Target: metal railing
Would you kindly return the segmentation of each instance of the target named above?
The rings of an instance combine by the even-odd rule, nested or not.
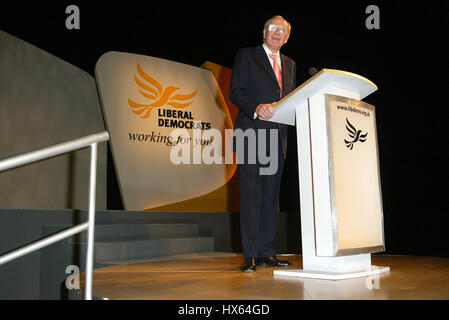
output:
[[[109,135],[107,131],[95,134],[47,147],[34,151],[0,160],[0,172],[60,155],[90,146],[90,171],[89,194],[88,219],[86,223],[80,224],[15,250],[0,257],[0,265],[1,265],[64,239],[86,230],[88,231],[87,249],[86,256],[85,300],[92,300],[92,283],[94,243],[95,213],[96,184],[97,162],[97,143],[109,140]]]

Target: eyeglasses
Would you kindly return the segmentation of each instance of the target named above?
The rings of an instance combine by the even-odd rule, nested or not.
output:
[[[274,32],[278,30],[282,34],[286,32],[288,30],[283,26],[279,26],[274,24],[270,24],[269,26],[268,24],[268,29],[270,32]]]

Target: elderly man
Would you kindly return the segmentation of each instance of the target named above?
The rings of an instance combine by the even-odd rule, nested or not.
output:
[[[281,16],[274,16],[265,23],[263,31],[263,44],[256,47],[240,49],[236,55],[232,72],[230,94],[230,99],[239,109],[235,125],[236,130],[241,129],[240,131],[255,130],[256,141],[245,145],[243,158],[246,160],[238,165],[240,186],[240,216],[241,234],[244,259],[241,271],[246,272],[256,271],[256,266],[288,267],[292,263],[276,259],[274,249],[280,185],[287,144],[287,125],[262,120],[271,118],[274,113],[272,104],[296,88],[296,65],[293,60],[280,53],[281,48],[289,38],[292,26]],[[255,164],[249,162],[248,155],[252,148],[257,148],[261,145],[258,140],[264,138],[271,159],[274,153],[278,162],[276,173],[268,175],[260,173],[265,164],[260,162],[259,157]],[[277,133],[277,139],[273,140],[269,137]],[[261,131],[265,131],[265,136],[257,134]],[[257,150],[259,155],[265,151]],[[238,149],[236,155],[241,156]]]

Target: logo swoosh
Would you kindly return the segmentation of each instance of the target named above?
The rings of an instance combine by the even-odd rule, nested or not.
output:
[[[347,147],[351,150],[353,150],[354,144],[358,142],[364,143],[367,139],[368,132],[364,134],[361,134],[363,130],[357,130],[356,127],[349,122],[348,118],[346,118],[346,129],[348,132],[349,137],[353,139],[352,141],[347,141],[349,140],[344,139],[344,141]]]
[[[174,94],[174,92],[180,89],[179,87],[169,86],[164,89],[161,83],[152,77],[143,70],[139,63],[137,65],[137,74],[133,76],[136,83],[140,89],[138,89],[139,93],[146,99],[152,100],[150,102],[142,103],[131,100],[133,99],[128,99],[128,104],[132,107],[131,111],[143,118],[148,118],[150,115],[153,108],[160,107],[167,104],[176,108],[184,108],[190,106],[194,101],[186,101],[192,99],[197,95],[197,91],[187,94]],[[142,77],[141,81],[138,76]]]

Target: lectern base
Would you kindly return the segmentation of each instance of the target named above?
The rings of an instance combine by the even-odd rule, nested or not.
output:
[[[274,270],[274,275],[290,276],[294,277],[307,278],[319,279],[330,280],[340,280],[356,278],[376,275],[390,271],[390,267],[375,266],[371,266],[371,269],[363,271],[346,273],[330,272],[319,271],[301,270],[302,269],[294,270]]]

